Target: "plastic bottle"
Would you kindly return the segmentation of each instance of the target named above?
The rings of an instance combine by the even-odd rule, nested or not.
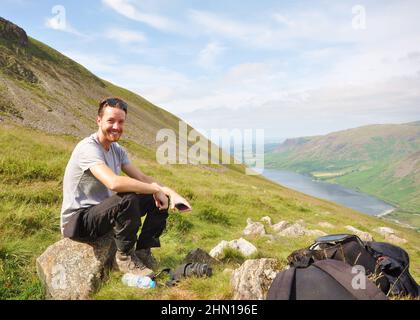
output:
[[[129,273],[125,273],[122,278],[122,282],[126,285],[131,287],[144,288],[146,289],[151,288],[155,288],[156,286],[156,282],[149,277],[147,276],[142,276]]]

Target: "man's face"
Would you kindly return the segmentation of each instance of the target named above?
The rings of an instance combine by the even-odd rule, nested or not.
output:
[[[103,109],[103,113],[102,117],[97,116],[97,121],[99,128],[102,132],[103,136],[110,142],[115,142],[119,140],[123,132],[124,125],[126,116],[125,112],[123,110],[116,107],[110,107],[108,106]]]

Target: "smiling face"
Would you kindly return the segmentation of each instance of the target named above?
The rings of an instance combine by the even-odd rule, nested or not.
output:
[[[126,114],[122,109],[115,107],[106,106],[103,110],[102,116],[98,115],[97,118],[97,123],[99,127],[99,133],[104,143],[109,144],[115,142],[119,140],[123,132],[125,122]]]

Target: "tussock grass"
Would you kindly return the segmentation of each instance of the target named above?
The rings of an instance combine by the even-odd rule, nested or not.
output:
[[[199,211],[197,215],[200,220],[211,223],[225,225],[230,227],[231,223],[228,216],[216,208],[213,207],[209,205],[207,205]]]

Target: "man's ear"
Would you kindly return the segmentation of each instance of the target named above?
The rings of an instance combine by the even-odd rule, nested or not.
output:
[[[97,114],[96,121],[98,125],[100,125],[101,117],[98,115]]]

